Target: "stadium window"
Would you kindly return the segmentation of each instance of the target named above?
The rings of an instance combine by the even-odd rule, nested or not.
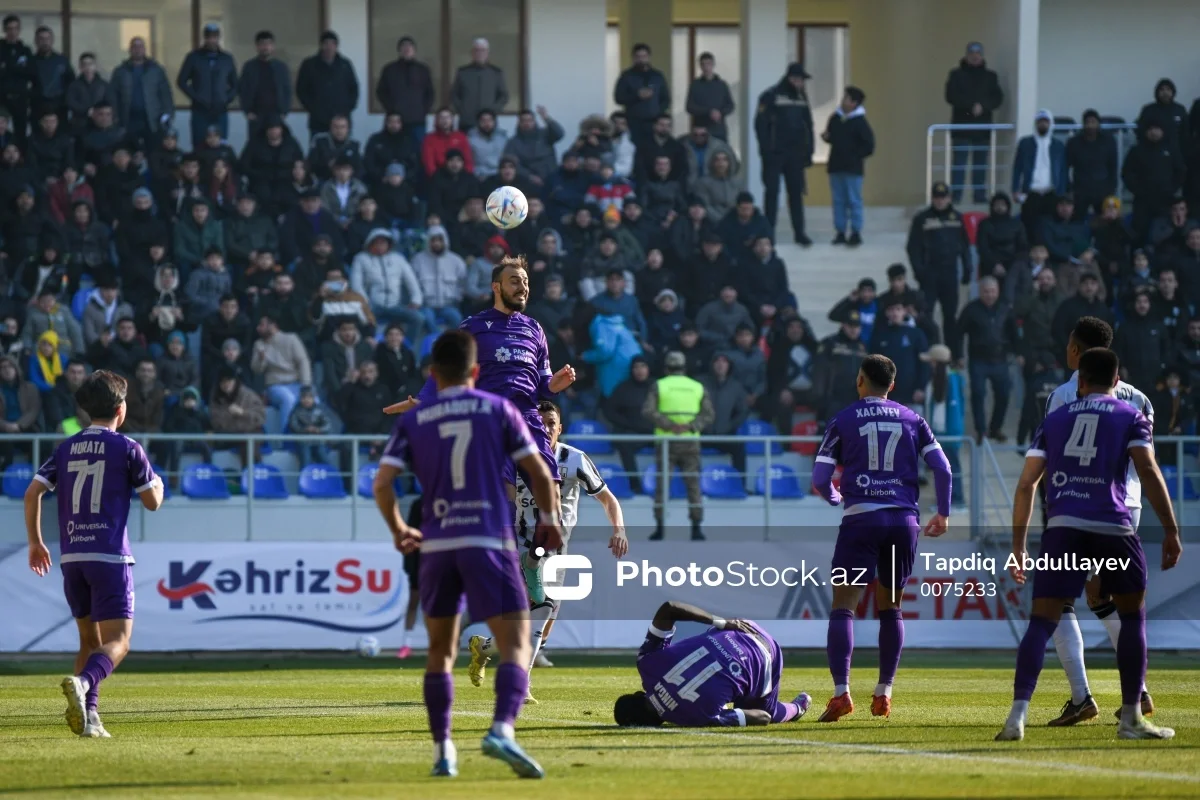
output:
[[[741,41],[740,27],[736,24],[710,24],[700,25],[678,25],[673,28],[672,51],[672,101],[673,123],[677,133],[687,132],[690,127],[690,117],[686,112],[686,96],[692,80],[700,74],[698,59],[703,52],[713,53],[716,63],[716,72],[728,85],[736,103],[740,103]],[[738,152],[742,152],[741,132],[737,113],[726,120],[729,144]]]
[[[17,0],[16,4],[6,5],[3,15],[14,14],[21,19],[21,38],[30,48],[34,48],[34,38],[36,29],[41,26],[47,26],[55,35],[55,49],[62,50],[65,46],[63,40],[63,0]]]
[[[135,2],[116,0],[70,0],[70,42],[63,47],[74,64],[81,53],[90,52],[96,55],[101,75],[107,79],[116,67],[128,58],[129,43],[135,36],[146,40],[148,55],[160,63],[171,82],[177,106],[187,99],[174,87],[174,80],[184,59],[193,46],[192,29],[193,13],[191,0],[142,0]]]
[[[812,77],[807,83],[807,91],[814,121],[815,132],[823,131],[826,121],[840,103],[845,87],[850,84],[850,35],[847,25],[813,24],[789,25],[793,35],[789,36],[789,63],[802,62]],[[827,163],[829,146],[818,137],[815,142],[814,163]]]
[[[200,28],[209,23],[218,23],[222,32],[222,47],[233,55],[240,71],[243,65],[257,56],[255,37],[259,31],[269,30],[275,37],[275,56],[288,66],[293,87],[302,61],[318,51],[320,33],[325,27],[323,0],[272,0],[260,2],[247,2],[243,0],[199,0]],[[299,103],[293,97],[293,110],[301,110]],[[173,82],[179,71],[177,67],[171,76]]]
[[[470,61],[472,41],[481,37],[488,39],[490,47],[490,62],[503,69],[510,98],[504,112],[514,113],[525,104],[526,68],[525,42],[526,22],[525,0],[368,0],[370,85],[363,89],[369,92],[371,112],[380,113],[383,109],[375,95],[375,87],[384,68],[397,58],[397,41],[404,36],[411,36],[417,44],[417,59],[429,67],[436,94],[436,106],[449,104],[452,83],[457,69]]]

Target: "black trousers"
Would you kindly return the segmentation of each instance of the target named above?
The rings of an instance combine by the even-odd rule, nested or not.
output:
[[[2,98],[3,105],[10,115],[11,121],[11,130],[19,146],[24,150],[28,137],[28,131],[30,111],[30,97],[21,95],[15,95]]]
[[[924,294],[929,316],[933,314],[934,306],[940,303],[943,317],[942,330],[944,340],[951,349],[955,358],[960,357],[960,342],[957,334],[956,321],[959,302],[960,284],[956,266],[953,272],[943,269],[941,274],[926,275],[921,278],[921,289]]]
[[[622,464],[622,469],[626,473],[630,486],[635,493],[641,494],[641,481],[636,458],[636,454],[646,443],[622,441],[613,443]]]
[[[1055,213],[1057,196],[1052,190],[1044,194],[1040,194],[1032,192],[1028,193],[1025,202],[1021,207],[1020,218],[1025,227],[1028,239],[1031,244],[1041,243],[1041,224],[1043,219],[1051,216]]]
[[[789,212],[793,228],[797,239],[806,235],[805,226],[804,195],[806,191],[806,167],[798,157],[773,155],[764,155],[762,163],[762,178],[764,186],[763,211],[773,230],[777,223],[780,180],[784,182],[788,197]]]

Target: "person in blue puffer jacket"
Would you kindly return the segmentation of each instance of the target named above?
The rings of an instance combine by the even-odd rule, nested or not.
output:
[[[597,366],[597,379],[601,393],[604,398],[609,397],[618,385],[629,376],[630,365],[635,357],[643,354],[642,349],[633,333],[626,326],[621,315],[597,315],[588,327],[593,347],[581,354],[584,361]]]
[[[965,400],[963,375],[952,368],[952,354],[946,345],[938,344],[931,346],[921,358],[931,363],[932,377],[926,396],[925,417],[935,435],[939,440],[950,464],[953,478],[952,491],[952,504],[956,506],[965,505],[963,488],[964,476],[959,456],[960,442],[946,442],[943,437],[962,437],[965,432]]]

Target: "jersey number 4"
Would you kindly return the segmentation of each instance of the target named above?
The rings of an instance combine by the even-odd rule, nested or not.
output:
[[[82,493],[88,477],[92,478],[90,498],[90,512],[94,514],[100,513],[105,470],[105,461],[89,462],[85,460],[75,460],[67,462],[67,472],[74,474],[72,493],[72,514],[79,514],[81,510]]]
[[[879,432],[888,433],[888,439],[884,448],[882,463],[882,471],[894,471],[894,464],[895,452],[903,432],[903,427],[901,423],[893,422],[871,422],[859,427],[859,435],[867,437],[868,453],[868,470],[873,471],[881,470]]]
[[[1088,467],[1098,452],[1095,441],[1098,428],[1099,414],[1080,414],[1075,418],[1075,422],[1067,442],[1063,449],[1063,455],[1078,458],[1081,466]]]
[[[713,655],[704,647],[700,647],[681,660],[669,671],[664,676],[664,682],[681,687],[677,693],[680,699],[694,702],[699,699],[699,687],[714,675],[722,670],[721,664],[714,659],[693,677],[685,682],[684,673],[687,669],[704,658]]]

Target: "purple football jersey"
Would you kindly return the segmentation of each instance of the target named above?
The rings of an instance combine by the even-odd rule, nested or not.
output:
[[[1135,531],[1126,498],[1131,447],[1153,447],[1152,424],[1141,412],[1113,396],[1094,394],[1059,407],[1047,416],[1035,434],[1026,456],[1046,458],[1048,515],[1047,527],[1069,527],[1092,532],[1133,535]]]
[[[523,413],[535,412],[539,399],[554,397],[548,387],[552,373],[545,334],[537,321],[519,312],[508,314],[489,308],[464,320],[459,328],[470,332],[476,341],[480,368],[476,388],[510,400]],[[424,404],[430,402],[436,394],[436,386],[431,375],[417,397]]]
[[[524,420],[512,403],[491,393],[464,387],[451,387],[398,418],[380,461],[391,466],[410,469],[423,486],[423,553],[470,547],[515,550],[514,517],[500,466],[506,460],[517,461],[538,451]]]
[[[840,490],[844,500],[844,514],[851,515],[886,508],[901,508],[919,512],[919,466],[926,453],[940,447],[926,421],[904,405],[884,398],[868,397],[846,407],[829,422],[815,461],[843,466]]]
[[[711,628],[702,634],[672,644],[674,629],[662,631],[651,626],[637,657],[637,666],[647,698],[665,722],[688,727],[711,726],[745,726],[745,718],[740,708],[760,708],[774,712],[782,666],[778,647],[764,630],[754,634]],[[732,702],[736,708],[725,708]]]
[[[36,473],[35,478],[57,494],[62,562],[99,561],[118,563],[134,563],[126,531],[132,495],[161,482],[154,472],[143,448],[135,441],[121,434],[99,426],[92,426],[62,441]]]

